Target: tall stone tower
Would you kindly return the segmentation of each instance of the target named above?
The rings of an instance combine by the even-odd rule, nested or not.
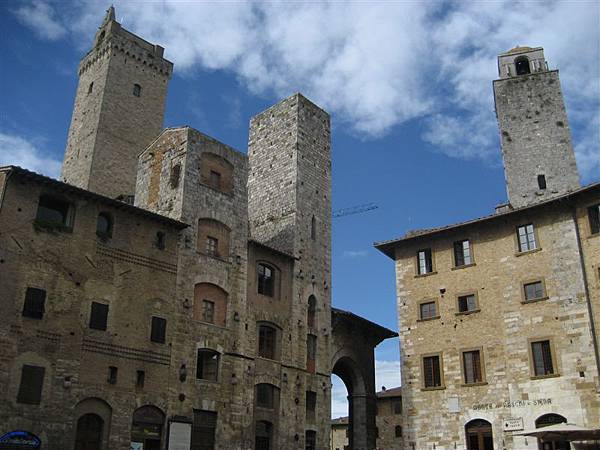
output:
[[[499,126],[509,203],[514,207],[521,207],[564,194],[580,187],[580,183],[559,79],[558,70],[549,70],[542,48],[518,47],[498,56],[499,79],[493,82],[497,117]]]
[[[110,7],[94,39],[94,47],[84,56],[78,68],[79,80],[61,175],[61,180],[79,187],[111,197],[134,195],[138,154],[158,136],[162,129],[167,85],[172,73],[173,65],[163,57],[164,48],[148,42],[122,28],[115,18],[114,8]]]

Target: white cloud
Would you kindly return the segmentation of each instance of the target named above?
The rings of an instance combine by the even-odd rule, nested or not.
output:
[[[379,137],[393,127],[413,119],[423,119],[423,138],[441,152],[453,157],[498,160],[500,156],[491,82],[496,76],[496,55],[516,45],[544,46],[550,67],[560,67],[572,128],[579,130],[576,151],[584,177],[592,176],[596,168],[594,148],[600,148],[600,137],[594,131],[595,115],[600,107],[600,66],[597,56],[600,52],[600,4],[593,1],[570,2],[550,1],[545,3],[505,0],[493,2],[262,2],[149,2],[140,7],[139,3],[117,0],[117,18],[125,27],[166,48],[166,56],[174,62],[179,75],[192,75],[199,69],[222,70],[232,73],[255,94],[283,97],[299,90],[333,114],[336,126],[345,126],[356,135],[366,138]],[[60,36],[62,25],[74,33],[77,43],[87,48],[104,12],[105,3],[88,0],[61,6],[61,24],[56,25],[59,15],[51,12],[47,2],[21,8],[42,23],[51,23],[47,37]],[[28,23],[32,28],[36,22],[30,18]]]
[[[60,172],[61,162],[44,155],[48,154],[38,148],[35,143],[22,137],[10,134],[0,133],[0,166],[9,165],[15,165],[55,178],[59,176]]]
[[[26,25],[42,38],[53,40],[57,40],[63,37],[67,32],[64,26],[57,21],[56,15],[52,7],[47,3],[43,1],[38,1],[27,5],[23,5],[14,12],[19,20]]]
[[[399,361],[375,360],[376,380],[376,391],[380,391],[384,385],[387,389],[399,387],[401,382],[400,369],[400,365]]]

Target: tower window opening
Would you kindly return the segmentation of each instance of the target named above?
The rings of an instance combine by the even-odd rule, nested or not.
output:
[[[546,180],[545,175],[538,175],[537,178],[538,186],[540,190],[545,190],[547,186],[546,184]]]
[[[166,237],[164,232],[160,231],[159,230],[156,234],[155,239],[155,246],[159,249],[163,250],[165,248],[166,244]]]
[[[529,59],[526,57],[520,57],[515,60],[515,64],[516,72],[517,75],[523,75],[531,73],[530,70],[530,66]]]
[[[94,83],[92,81],[89,85],[88,90],[88,94],[92,93],[93,91],[93,87]]]
[[[140,85],[138,84],[134,84],[133,89],[133,94],[134,96],[139,97],[141,96],[141,91],[142,89]]]

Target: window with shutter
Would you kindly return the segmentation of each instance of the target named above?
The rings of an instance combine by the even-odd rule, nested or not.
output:
[[[45,307],[46,291],[41,289],[35,288],[27,288],[22,314],[25,317],[33,318],[38,319],[42,319],[45,311]]]
[[[528,224],[517,227],[517,234],[519,246],[519,251],[522,252],[534,250],[537,246],[533,224]]]
[[[157,317],[152,317],[151,332],[151,341],[158,343],[165,343],[166,335],[166,323],[167,325],[166,319],[161,318]]]
[[[465,384],[470,384],[479,383],[483,381],[481,364],[481,356],[479,350],[472,351],[467,351],[463,352],[463,362],[464,380]]]
[[[92,302],[91,309],[89,324],[89,328],[99,330],[107,330],[107,319],[109,306],[107,305],[95,302]]]
[[[551,346],[549,340],[531,342],[534,373],[535,376],[542,376],[554,374],[554,367],[553,363]]]
[[[590,226],[590,234],[596,234],[600,233],[600,204],[599,204],[588,207],[588,215]]]
[[[525,301],[530,301],[542,299],[545,297],[544,287],[542,281],[534,281],[536,282],[526,283],[523,285],[525,298]]]
[[[21,374],[21,378],[17,398],[17,402],[27,404],[40,404],[41,400],[45,372],[45,368],[40,366],[27,365],[23,365]]]
[[[441,387],[440,358],[438,354],[433,356],[428,356],[423,358],[423,365],[424,387],[427,388]]]

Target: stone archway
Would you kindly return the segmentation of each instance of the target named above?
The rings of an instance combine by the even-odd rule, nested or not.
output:
[[[350,450],[372,450],[376,444],[376,410],[374,348],[385,339],[398,336],[398,334],[354,314],[332,307],[332,350],[331,373],[337,375],[345,384],[348,394],[349,409],[348,436]]]

